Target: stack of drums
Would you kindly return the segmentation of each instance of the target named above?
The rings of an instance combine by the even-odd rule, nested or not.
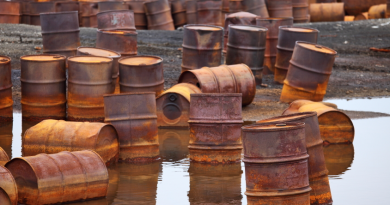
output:
[[[11,121],[12,121],[13,117],[13,111],[12,86],[12,79],[11,62],[11,58],[10,58],[6,56],[1,56],[0,54],[0,122]]]
[[[340,21],[344,21],[345,15],[344,7],[344,3],[322,3],[318,4],[310,4],[310,21],[313,22],[325,22]]]

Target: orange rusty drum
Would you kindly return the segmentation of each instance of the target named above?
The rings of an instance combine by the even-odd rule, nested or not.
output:
[[[354,21],[355,20],[355,16],[345,16],[344,19],[344,21],[349,22],[350,21]]]
[[[13,2],[1,1],[0,4],[0,23],[6,23],[15,24],[19,24],[21,20],[22,4],[21,2]]]
[[[364,12],[364,13],[359,14],[355,16],[354,21],[363,20],[368,20],[368,12]]]
[[[144,0],[132,0],[128,1],[125,1],[125,3],[130,7],[128,8],[134,12],[134,18],[135,26],[137,30],[146,30],[147,28],[147,20],[143,5],[144,4]]]
[[[18,204],[18,188],[13,175],[12,174],[8,169],[2,166],[0,166],[0,199],[1,205],[16,205]],[[7,204],[6,201],[2,201],[2,199],[6,199],[9,200]]]
[[[328,175],[340,175],[346,172],[351,166],[354,160],[354,155],[355,153],[353,144],[330,144],[325,146],[324,145],[323,151],[324,149],[324,153],[326,165],[329,171]]]
[[[72,151],[93,150],[99,154],[107,165],[114,163],[118,160],[119,152],[118,135],[114,127],[111,125],[103,123],[75,122],[71,122],[59,120],[45,120],[30,128],[24,133],[22,142],[23,156],[33,156],[41,153],[52,154],[64,151]]]
[[[9,157],[2,147],[0,147],[0,166],[3,166],[10,160]]]
[[[79,10],[80,26],[85,27],[92,27],[97,28],[97,19],[98,7],[98,3],[96,2],[81,2],[80,0],[79,5]]]
[[[98,29],[97,33],[96,46],[98,48],[102,48],[112,50],[121,54],[121,56],[130,56],[137,55],[137,32],[133,31],[111,30],[102,30]]]
[[[2,203],[2,205],[12,205],[12,203],[7,193],[0,187],[0,200]]]
[[[368,12],[368,19],[376,19],[387,18],[386,11],[387,13],[387,4],[379,4],[381,5],[377,5],[371,6]]]
[[[37,26],[41,25],[40,14],[40,13],[55,12],[57,11],[57,2],[28,2],[27,7],[26,9],[28,10],[29,20],[30,25],[37,25]]]
[[[98,25],[98,29],[109,30],[123,30],[136,31],[136,29],[134,19],[134,15],[133,11],[129,10],[113,10],[109,11],[106,11],[98,13],[97,16]],[[99,2],[102,3],[104,2]],[[121,3],[123,2],[118,2]]]
[[[292,0],[293,13],[294,23],[307,23],[310,21],[309,8],[308,0]]]
[[[345,10],[348,15],[357,15],[363,12],[367,12],[371,6],[375,5],[384,4],[386,3],[386,0],[339,0],[339,2],[344,2],[345,6]]]
[[[197,24],[209,25],[218,26],[223,26],[222,5],[222,1],[202,0],[198,1],[196,1],[197,13]]]
[[[6,166],[15,178],[18,189],[19,198],[18,203],[39,205],[60,203],[105,197],[107,193],[109,181],[108,171],[102,158],[95,151],[86,150],[84,151],[70,152],[66,151],[55,154],[39,154],[35,156],[18,158],[15,158],[6,164]]]
[[[322,3],[318,4],[310,4],[310,21],[313,22],[325,22],[340,21],[344,21],[345,14],[344,9],[344,3]]]
[[[186,24],[187,24],[187,20],[185,3],[184,0],[172,0],[174,1],[170,1],[171,7],[172,17],[174,21],[174,24],[176,28],[180,27]]]
[[[11,58],[9,57],[0,55],[0,122],[12,121],[13,117],[13,111],[12,84],[12,79],[11,62]]]
[[[151,30],[175,30],[170,7],[168,0],[154,0],[152,1],[145,1],[144,4],[144,10],[146,14],[148,25],[148,29]]]

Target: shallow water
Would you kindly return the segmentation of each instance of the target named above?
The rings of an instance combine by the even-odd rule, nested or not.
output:
[[[360,111],[367,111],[385,113],[390,114],[390,98],[375,98],[371,99],[352,99],[350,100],[342,99],[326,100],[326,102],[330,102],[335,104],[337,105],[339,109],[347,110]]]

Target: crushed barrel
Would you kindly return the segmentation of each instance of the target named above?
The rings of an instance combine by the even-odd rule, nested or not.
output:
[[[137,32],[133,31],[111,30],[102,30],[98,29],[97,33],[96,46],[98,48],[102,48],[112,50],[117,52],[121,54],[121,56],[130,56],[137,55]]]
[[[12,79],[11,62],[11,58],[9,57],[0,55],[0,122],[12,121],[13,119],[13,107],[12,88]]]
[[[45,120],[30,128],[24,133],[22,141],[23,156],[33,156],[41,153],[52,154],[58,153],[62,151],[72,151],[93,150],[101,156],[104,162],[108,165],[114,163],[118,160],[119,152],[118,136],[115,128],[111,125],[103,123],[73,122],[58,120]]]
[[[323,151],[324,150],[325,161],[327,168],[329,171],[329,175],[340,175],[346,172],[351,166],[354,160],[354,155],[355,153],[353,144],[330,144],[325,146],[324,145]]]
[[[185,3],[183,0],[172,0],[174,1],[170,1],[171,7],[172,17],[176,28],[180,27],[186,24],[187,24],[187,19]]]
[[[27,7],[26,9],[28,10],[29,20],[30,25],[37,25],[37,26],[41,25],[41,21],[40,16],[41,13],[55,12],[57,11],[56,6],[57,2],[28,2]]]
[[[186,12],[187,24],[197,24],[197,7],[196,0],[188,0],[190,1],[186,1]]]
[[[13,2],[1,1],[0,4],[0,23],[19,24],[21,21],[21,15],[22,7],[21,2]]]
[[[8,155],[1,146],[0,149],[0,167],[3,166],[10,160]]]
[[[294,23],[308,23],[310,20],[309,9],[309,5],[307,0],[292,0],[293,13]]]
[[[129,1],[125,1],[125,3],[130,7],[128,8],[134,12],[134,18],[135,26],[137,30],[146,30],[147,28],[147,20],[143,5],[145,1],[141,0],[131,0]]]
[[[8,169],[4,167],[0,164],[0,201],[2,205],[17,205],[18,203],[18,188],[13,175],[12,174]],[[8,204],[6,203],[8,200]],[[2,200],[5,199],[5,201]],[[1,152],[1,147],[0,150]]]
[[[267,4],[266,5],[268,10],[269,16],[270,17],[276,18],[287,17],[293,17],[293,13],[292,0],[267,0]]]
[[[222,1],[204,0],[198,0],[196,1],[197,13],[197,24],[209,25],[216,26],[223,26],[222,5]]]
[[[84,27],[90,27],[97,28],[97,19],[98,7],[98,3],[96,2],[81,2],[80,0],[79,4],[80,20],[80,25]]]
[[[189,118],[188,122],[190,127],[189,156],[191,161],[216,164],[235,163],[240,162],[241,158],[242,145],[241,134],[241,127],[243,122],[242,117],[242,111],[241,107],[242,101],[242,93],[210,93],[206,94],[198,93],[196,94],[191,94],[191,100]]]
[[[128,9],[128,5],[127,5],[122,1],[102,1],[98,2],[98,12],[110,11],[121,10],[126,10]]]
[[[120,149],[120,160],[131,162],[148,162],[157,160],[160,158],[159,153],[159,147],[157,123],[155,92],[144,92],[142,93],[131,93],[107,95],[104,96],[105,112],[105,122],[112,124],[116,129],[118,133]]]
[[[168,0],[155,0],[151,1],[148,1],[144,2],[144,8],[147,19],[147,26],[149,30],[175,30],[170,7]]]
[[[368,12],[368,19],[376,19],[387,18],[387,13],[386,15],[387,9],[387,4],[379,4],[381,5],[377,5],[371,6]]]
[[[310,21],[313,22],[325,22],[340,21],[344,21],[345,16],[344,7],[344,3],[322,3],[318,4],[310,4]]]
[[[107,11],[101,12],[97,14],[98,29],[109,30],[121,30],[136,31],[135,23],[134,19],[134,15],[133,11],[129,10],[115,10],[113,11]]]
[[[83,200],[98,198],[106,196],[109,182],[108,171],[101,157],[94,151],[87,150],[83,151],[70,152],[66,151],[55,154],[39,154],[35,156],[15,158],[6,164],[6,168],[10,171],[15,178],[18,189],[19,198],[18,203],[27,204],[34,204],[38,205],[62,203],[67,202]]]

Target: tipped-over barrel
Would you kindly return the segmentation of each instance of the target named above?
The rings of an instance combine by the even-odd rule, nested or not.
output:
[[[10,171],[2,165],[0,163],[0,201],[1,205],[17,205],[18,203],[18,189],[14,177]]]
[[[310,21],[313,22],[325,22],[340,21],[344,21],[345,16],[344,7],[344,3],[321,3],[317,4],[310,4]]]
[[[3,166],[10,160],[7,154],[1,146],[0,148],[0,166]]]

